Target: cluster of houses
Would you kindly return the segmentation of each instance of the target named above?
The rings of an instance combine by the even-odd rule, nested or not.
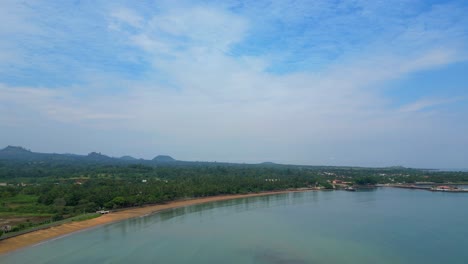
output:
[[[338,180],[336,179],[331,182],[333,185],[345,185],[352,184],[352,182],[342,181],[344,180]]]

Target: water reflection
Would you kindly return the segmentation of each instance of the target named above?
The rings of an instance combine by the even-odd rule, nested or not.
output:
[[[120,229],[120,237],[124,238],[133,233],[146,229],[154,228],[168,222],[172,224],[182,224],[189,219],[197,219],[201,222],[208,221],[216,217],[225,216],[232,214],[239,214],[250,211],[256,211],[259,209],[271,209],[279,207],[284,207],[299,206],[307,204],[317,204],[322,200],[336,199],[339,193],[353,196],[355,200],[361,203],[366,203],[375,201],[375,197],[367,195],[355,195],[355,193],[336,192],[334,191],[326,192],[311,191],[307,192],[295,192],[280,194],[252,197],[212,202],[164,210],[160,212],[141,217],[131,219],[124,221],[105,227],[103,234],[103,238],[107,240],[111,239],[112,228]],[[190,215],[196,215],[196,218],[190,217]]]
[[[311,192],[299,192],[243,198],[206,203],[170,209],[146,216],[127,220],[119,223],[123,234],[130,231],[126,229],[130,226],[131,230],[140,229],[144,226],[150,226],[162,221],[175,221],[179,223],[184,222],[187,215],[196,214],[201,218],[206,218],[212,215],[224,214],[241,213],[251,210],[271,208],[280,206],[297,205],[313,202],[318,202],[319,198],[320,198],[318,192],[313,191]],[[312,201],[307,197],[312,196]]]

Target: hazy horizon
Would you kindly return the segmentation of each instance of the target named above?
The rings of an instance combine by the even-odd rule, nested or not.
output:
[[[115,157],[126,155],[148,159],[160,154],[169,155],[179,160],[249,163],[272,162],[284,164],[381,167],[398,165],[416,168],[468,168],[468,3],[459,0],[433,1],[298,1],[293,3],[281,1],[157,1],[153,2],[103,1],[46,1],[7,1],[0,2],[0,146],[22,146],[35,152],[87,154],[94,151]]]

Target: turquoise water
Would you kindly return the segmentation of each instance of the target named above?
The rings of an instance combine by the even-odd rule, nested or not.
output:
[[[292,263],[296,264],[373,263],[468,263],[468,194],[454,193],[442,193],[401,189],[381,188],[374,191],[358,192],[333,191],[293,193],[233,200],[174,209],[161,213],[108,225],[51,241],[0,257],[0,263],[210,263]]]

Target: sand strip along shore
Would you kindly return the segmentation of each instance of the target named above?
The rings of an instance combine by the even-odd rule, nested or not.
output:
[[[95,218],[78,222],[71,222],[48,228],[35,231],[6,239],[0,241],[0,254],[4,254],[56,238],[94,227],[128,219],[142,216],[162,211],[163,210],[211,202],[242,198],[268,195],[295,192],[309,191],[312,189],[299,189],[297,190],[291,190],[267,192],[256,193],[240,195],[229,195],[217,196],[170,202],[165,204],[150,205],[148,206],[131,208],[103,215],[97,218]]]

